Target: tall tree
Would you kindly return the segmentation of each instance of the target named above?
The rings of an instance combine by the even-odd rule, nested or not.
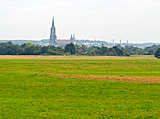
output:
[[[65,53],[75,54],[75,47],[73,43],[69,44],[68,43],[65,47]]]

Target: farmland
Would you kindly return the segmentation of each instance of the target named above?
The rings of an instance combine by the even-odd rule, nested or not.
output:
[[[48,59],[46,58],[0,58],[0,90],[1,94],[0,101],[1,102],[0,111],[1,118],[160,118],[160,101],[159,103],[160,95],[160,60],[152,58],[127,59],[123,58],[94,58],[96,57],[82,59],[73,57],[68,59],[65,57],[53,58],[49,57]],[[119,78],[123,80],[118,81],[112,80]],[[101,78],[106,76],[110,78],[106,79]],[[126,80],[122,79],[128,78]]]

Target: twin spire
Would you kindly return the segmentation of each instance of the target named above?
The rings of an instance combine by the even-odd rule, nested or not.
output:
[[[75,38],[75,35],[73,33],[73,37],[72,37],[72,33],[71,35],[71,39],[72,38]]]

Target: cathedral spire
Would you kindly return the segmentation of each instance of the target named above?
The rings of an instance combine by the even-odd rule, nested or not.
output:
[[[53,15],[52,22],[52,27],[54,27],[54,17]]]
[[[52,25],[50,35],[49,45],[52,46],[56,46],[57,42],[56,29],[54,23],[54,17],[53,15],[52,21]]]

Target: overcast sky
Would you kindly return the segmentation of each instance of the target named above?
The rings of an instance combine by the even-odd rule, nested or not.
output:
[[[50,29],[53,15],[55,19],[56,32],[58,39],[69,39],[71,34],[74,33],[77,39],[103,40],[111,43],[114,38],[115,42],[119,42],[120,38],[124,43],[128,40],[133,43],[134,42],[155,42],[160,43],[160,0],[0,0],[0,39],[31,39],[35,40],[48,39],[50,34]]]

